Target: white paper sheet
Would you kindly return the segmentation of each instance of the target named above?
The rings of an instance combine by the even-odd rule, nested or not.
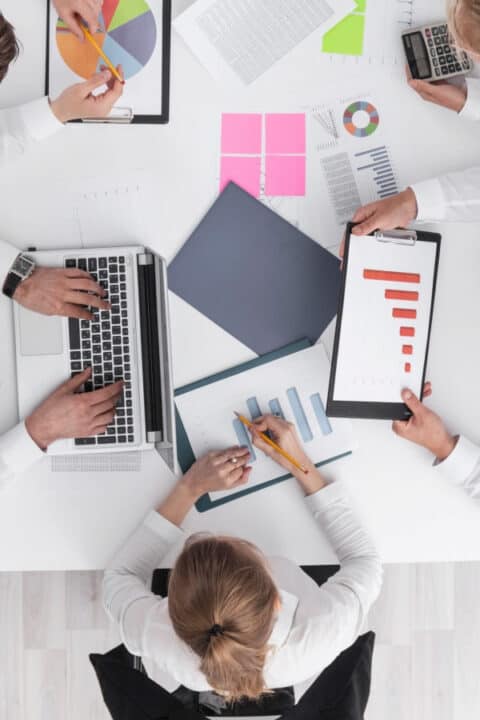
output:
[[[415,246],[381,242],[374,237],[360,237],[352,236],[348,258],[345,293],[336,369],[335,386],[333,396],[334,401],[401,403],[400,392],[407,386],[418,395],[421,390],[429,328],[437,244],[430,242],[418,242]],[[365,279],[364,271],[369,269],[414,274],[420,275],[418,283]],[[418,293],[418,300],[388,299],[385,292],[389,290],[413,293]],[[393,312],[398,309],[417,313],[415,318],[394,317]],[[414,337],[401,336],[399,328],[414,328]],[[402,346],[412,346],[412,355],[403,354]],[[405,364],[410,364],[410,371],[406,373]]]
[[[135,115],[160,115],[162,111],[162,99],[163,37],[162,33],[163,21],[162,16],[163,0],[149,0],[148,4],[153,14],[153,19],[149,16],[149,26],[156,25],[156,38],[154,43],[148,31],[146,41],[152,44],[153,52],[142,50],[142,44],[134,32],[134,40],[123,40],[117,28],[112,31],[111,46],[106,39],[103,49],[115,66],[118,62],[123,65],[127,78],[123,94],[116,108],[131,108]],[[54,98],[70,85],[84,80],[85,78],[71,70],[62,57],[57,46],[56,31],[58,16],[52,7],[50,15],[49,38],[49,95]],[[135,59],[126,49],[132,42],[132,49],[138,45],[139,51],[134,50],[141,60]],[[104,63],[100,58],[97,69]],[[128,0],[119,1],[128,4]],[[134,18],[132,22],[136,22],[139,18]],[[96,40],[101,44],[98,35]],[[129,78],[130,72],[135,73]],[[121,28],[127,28],[126,23]]]
[[[315,31],[325,32],[341,20],[356,4],[350,0],[251,0],[199,0],[176,19],[174,27],[211,74],[228,87],[232,85],[248,85],[265,72]]]
[[[307,349],[237,375],[197,389],[176,398],[176,404],[194,453],[197,458],[212,450],[220,450],[239,444],[234,427],[235,411],[251,417],[247,401],[251,398],[256,398],[261,413],[271,413],[269,402],[273,399],[278,399],[285,418],[298,427],[297,419],[287,396],[287,390],[296,388],[312,437],[309,441],[303,442],[305,450],[314,463],[325,461],[352,450],[354,446],[351,423],[342,419],[327,419],[331,432],[324,424],[322,430],[310,398],[319,393],[325,407],[327,395],[330,366],[325,350],[320,343]],[[253,462],[249,485],[257,485],[282,476],[285,472],[274,462],[255,449],[256,458]],[[232,493],[230,491],[211,493],[215,499]]]

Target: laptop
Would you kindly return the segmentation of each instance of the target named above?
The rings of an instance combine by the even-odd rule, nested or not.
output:
[[[135,245],[94,249],[38,251],[29,254],[39,266],[78,268],[85,270],[105,288],[111,307],[110,312],[90,308],[94,316],[93,321],[40,315],[14,303],[14,324],[19,414],[23,419],[61,383],[88,366],[92,368],[92,376],[80,391],[88,392],[123,379],[124,389],[116,410],[115,418],[103,434],[91,437],[60,440],[48,447],[48,454],[60,455],[156,449],[168,464],[173,468],[175,439],[172,372],[170,345],[166,264],[164,260],[147,248]]]

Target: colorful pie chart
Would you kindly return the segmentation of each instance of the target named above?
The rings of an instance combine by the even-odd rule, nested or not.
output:
[[[122,65],[126,81],[140,72],[150,59],[156,47],[157,35],[157,27],[153,12],[145,0],[104,0],[99,20],[100,29],[94,36],[96,42],[113,64],[113,66]],[[67,66],[76,74],[82,78],[88,78],[100,69],[104,62],[96,49],[87,40],[80,42],[60,18],[56,27],[57,47]]]
[[[366,137],[373,134],[378,127],[380,120],[377,109],[370,103],[365,101],[356,101],[347,107],[344,113],[343,122],[345,129],[352,135],[356,137]]]

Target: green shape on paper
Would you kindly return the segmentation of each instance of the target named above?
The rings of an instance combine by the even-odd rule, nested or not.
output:
[[[149,4],[144,0],[120,0],[120,1],[107,30],[107,32],[113,30],[122,25],[126,24],[126,23],[151,10]]]
[[[357,12],[364,13],[366,12],[366,8],[367,0],[355,0],[357,8],[352,12]]]
[[[325,53],[358,56],[363,55],[363,50],[365,23],[365,15],[359,15],[351,14],[326,33],[323,38],[322,51]]]

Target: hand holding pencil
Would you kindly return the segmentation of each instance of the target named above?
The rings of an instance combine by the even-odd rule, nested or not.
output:
[[[253,445],[271,458],[297,479],[307,495],[314,493],[326,484],[318,470],[305,453],[297,434],[294,426],[279,417],[271,415],[265,415],[252,422],[237,413],[237,417],[248,427],[251,433]]]

